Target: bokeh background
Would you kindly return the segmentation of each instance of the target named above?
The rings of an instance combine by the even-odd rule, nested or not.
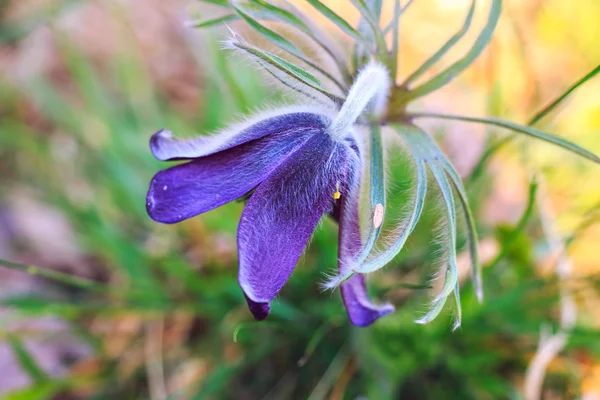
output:
[[[432,203],[399,259],[369,280],[372,295],[396,304],[397,311],[364,330],[349,325],[338,293],[322,293],[318,284],[336,261],[337,226],[325,218],[266,322],[253,322],[237,283],[236,227],[243,203],[233,203],[172,227],[153,223],[145,213],[145,195],[150,177],[165,165],[153,160],[147,145],[151,134],[164,126],[183,136],[213,131],[257,109],[288,100],[247,63],[220,49],[228,31],[223,27],[207,30],[187,28],[185,21],[220,16],[220,8],[189,0],[0,0],[0,259],[0,394],[7,399],[427,399],[529,399],[538,389],[544,399],[600,399],[600,353],[599,314],[600,168],[563,151],[531,139],[515,139],[481,163],[484,152],[508,134],[477,125],[449,122],[425,124],[465,178],[480,230],[486,302],[478,305],[466,273],[462,282],[463,327],[452,333],[450,308],[426,327],[413,323],[426,309],[436,247],[432,232],[439,218]],[[600,1],[507,0],[492,44],[462,77],[413,106],[417,109],[469,115],[496,116],[522,123],[600,63]],[[416,0],[401,18],[400,79],[411,72],[461,25],[469,3],[465,0]],[[600,78],[589,80],[538,125],[600,154]],[[411,187],[410,172],[401,153],[390,152],[390,208],[399,215]],[[480,1],[471,32],[437,68],[447,65],[466,50],[485,21],[488,2]],[[359,15],[346,0],[324,2],[355,25]],[[336,41],[349,41],[302,0],[293,3],[329,29]],[[260,41],[242,23],[229,25],[250,40]],[[384,1],[383,24],[390,20],[394,2]],[[64,276],[87,278],[97,284],[70,282]],[[537,176],[537,195],[532,199],[532,176]],[[47,270],[66,274],[49,280]]]

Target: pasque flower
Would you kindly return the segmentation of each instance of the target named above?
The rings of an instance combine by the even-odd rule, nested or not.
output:
[[[456,304],[455,328],[461,325],[460,291],[457,257],[458,207],[462,213],[471,261],[472,282],[479,301],[484,299],[476,224],[462,179],[432,137],[416,124],[419,119],[430,118],[488,124],[552,143],[599,164],[600,157],[567,140],[532,127],[494,118],[410,111],[415,100],[434,92],[451,82],[477,59],[490,42],[502,11],[502,0],[490,0],[487,21],[471,46],[460,58],[425,80],[424,76],[469,30],[476,8],[476,1],[472,0],[461,28],[415,70],[399,82],[399,25],[401,16],[410,2],[404,7],[396,0],[391,24],[380,27],[382,2],[375,0],[351,0],[362,16],[356,29],[319,0],[307,0],[313,7],[353,40],[352,52],[348,52],[288,1],[278,5],[269,0],[216,2],[233,13],[213,20],[194,22],[190,26],[207,27],[238,18],[278,49],[277,53],[263,50],[246,42],[234,32],[226,45],[251,61],[272,80],[303,99],[303,105],[260,114],[244,123],[213,137],[187,140],[173,139],[168,131],[157,132],[151,140],[152,152],[161,160],[186,159],[190,161],[158,173],[152,181],[148,195],[148,213],[159,222],[176,223],[251,193],[238,228],[239,280],[251,310],[257,319],[266,318],[270,304],[287,280],[316,225],[323,215],[329,213],[340,222],[338,271],[323,286],[333,289],[340,287],[351,322],[364,327],[393,309],[391,305],[375,306],[367,298],[363,274],[373,273],[389,265],[403,249],[421,217],[428,191],[440,193],[438,205],[442,212],[441,250],[437,257],[443,286],[431,301],[429,311],[415,322],[428,323],[438,316],[452,294]],[[411,193],[396,229],[388,231],[380,238],[387,217],[383,129],[401,141],[401,149],[414,167]],[[359,228],[359,188],[362,175],[369,176],[369,196],[364,209],[371,213],[363,245]],[[293,42],[267,26],[273,20],[301,33]],[[532,119],[532,125],[563,100],[562,96]],[[369,167],[363,169],[363,158],[369,161]],[[391,47],[385,39],[391,32]],[[362,136],[369,145],[363,147]]]
[[[152,136],[149,147],[158,160],[190,160],[157,173],[151,182],[147,197],[147,211],[151,218],[162,223],[176,223],[213,209],[251,193],[240,220],[237,235],[239,262],[239,282],[252,313],[257,320],[262,320],[268,315],[272,301],[288,279],[316,226],[324,214],[331,213],[339,222],[339,246],[340,260],[350,259],[361,250],[358,211],[359,190],[362,167],[362,144],[357,135],[356,121],[366,112],[377,113],[384,103],[389,85],[388,71],[379,64],[370,64],[361,71],[340,109],[322,106],[300,106],[283,108],[259,115],[237,126],[211,137],[201,137],[185,140],[172,137],[170,131],[162,130]],[[367,297],[364,276],[357,274],[342,284],[341,291],[351,322],[358,326],[365,326],[393,310],[392,305],[373,305]]]

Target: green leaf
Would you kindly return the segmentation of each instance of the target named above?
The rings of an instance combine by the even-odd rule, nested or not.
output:
[[[395,13],[393,18],[383,30],[383,34],[386,35],[391,31],[397,26],[398,26],[399,19],[401,16],[409,7],[413,2],[413,0],[409,0],[405,6],[401,7],[400,0],[396,0],[396,6],[401,8],[395,8]]]
[[[400,227],[397,231],[398,235],[393,241],[391,245],[387,246],[382,252],[368,259],[361,265],[349,266],[345,273],[335,276],[328,281],[324,286],[330,289],[337,287],[357,273],[367,274],[378,270],[384,267],[394,259],[400,252],[403,248],[408,238],[416,226],[424,207],[427,189],[427,174],[425,162],[419,149],[414,147],[413,143],[407,141],[412,154],[416,171],[416,185],[415,194],[409,209],[409,216],[401,223]],[[417,128],[406,125],[393,126],[399,133],[412,130]]]
[[[296,81],[307,88],[315,91],[327,97],[336,104],[341,105],[344,100],[322,88],[319,80],[314,76],[300,67],[271,53],[259,49],[253,46],[244,43],[240,39],[236,38],[230,42],[232,47],[239,49],[251,55],[263,66],[267,65],[274,69],[271,72],[277,71],[282,73]]]
[[[440,158],[440,153],[439,149],[433,140],[424,132],[417,127],[413,127],[399,132],[407,143],[420,154],[423,159],[427,164],[436,182],[442,196],[446,217],[448,222],[445,253],[446,251],[446,272],[444,282],[442,289],[432,302],[430,311],[415,322],[424,324],[429,322],[436,318],[441,311],[449,295],[454,291],[458,290],[458,268],[456,258],[456,235],[457,229],[455,205],[453,192],[450,184],[446,176],[444,163]],[[454,330],[460,325],[461,312],[458,310]],[[460,309],[460,302],[458,306]]]
[[[492,0],[490,11],[487,22],[480,34],[471,48],[464,57],[459,60],[427,82],[406,93],[403,100],[407,102],[416,98],[421,97],[434,91],[442,87],[450,82],[470,65],[481,53],[488,45],[495,29],[501,13],[502,5],[502,0]]]
[[[305,33],[311,34],[310,28],[299,18],[291,12],[270,4],[262,0],[253,0],[253,2],[240,4],[237,7],[242,9],[249,14],[251,14],[261,19],[269,19],[287,23]]]
[[[572,85],[564,92],[535,114],[529,121],[527,125],[534,125],[557,107],[574,91],[593,77],[600,72],[600,64],[598,66],[581,78]],[[482,172],[488,160],[498,151],[513,140],[516,136],[514,134],[494,143],[484,152],[473,169],[470,177],[470,181],[475,180]]]
[[[478,237],[476,224],[469,204],[468,197],[461,179],[454,168],[444,156],[445,169],[456,191],[459,195],[459,200],[464,213],[467,227],[469,251],[471,260],[471,275],[477,298],[481,303],[483,300],[483,287],[481,267],[479,260],[478,245]]]
[[[591,71],[576,82],[563,93],[534,115],[527,125],[534,125],[545,116],[558,106],[563,101],[574,91],[579,87],[592,78],[597,74],[600,73],[600,64]]]
[[[345,91],[345,87],[334,77],[314,62],[307,58],[305,54],[292,43],[282,36],[265,26],[249,15],[247,14],[238,7],[234,7],[236,11],[252,28],[279,47],[301,60],[325,76],[337,86],[339,87],[342,92]]]
[[[349,73],[346,68],[344,59],[342,54],[333,47],[335,47],[323,32],[317,27],[305,21],[300,17],[289,11],[268,3],[263,0],[253,0],[252,3],[244,3],[237,6],[242,9],[247,13],[254,16],[259,19],[269,19],[286,23],[304,33],[318,44],[335,62],[344,78],[349,78]]]
[[[399,27],[401,12],[402,14],[401,0],[395,0],[395,4],[394,15],[391,23],[393,31],[392,38],[391,63],[391,75],[394,83],[397,77],[398,66],[399,46]],[[383,35],[386,34],[384,29]]]
[[[534,180],[530,183],[527,204],[521,217],[512,231],[506,239],[502,241],[502,247],[499,253],[494,260],[489,263],[488,268],[493,269],[503,260],[520,234],[526,227],[533,213],[534,209],[538,183]]]
[[[410,75],[406,79],[402,85],[403,87],[407,87],[430,68],[448,52],[467,32],[471,24],[475,9],[476,0],[472,0],[469,10],[462,27],[438,50],[415,71]]]
[[[19,338],[12,334],[7,337],[9,343],[18,362],[24,370],[35,383],[41,383],[48,380],[48,376],[38,364],[34,357],[29,352],[25,347],[20,338]]]
[[[547,133],[538,129],[495,118],[475,117],[470,117],[458,115],[431,113],[414,113],[409,116],[416,118],[434,118],[450,120],[455,120],[469,122],[482,123],[497,126],[528,135],[545,141],[554,144],[596,163],[600,163],[600,157],[589,151],[571,142],[556,136]]]
[[[213,4],[219,6],[229,8],[230,6],[229,0],[199,0],[206,3],[208,3]]]
[[[372,220],[367,241],[359,254],[353,261],[353,265],[362,265],[371,252],[381,232],[384,215],[381,215],[381,220],[374,219],[380,217],[375,214],[381,212],[385,213],[386,209],[386,203],[385,172],[383,160],[383,150],[381,132],[381,127],[377,124],[373,124],[370,128],[371,143],[370,148],[370,203],[372,216]]]
[[[351,0],[352,4],[359,10],[363,18],[367,23],[371,29],[379,54],[379,59],[387,65],[389,58],[387,47],[383,33],[379,25],[379,18],[373,12],[370,7],[366,4],[364,0]]]
[[[194,28],[205,28],[210,27],[237,20],[240,18],[238,15],[233,14],[229,14],[219,18],[203,21],[188,21],[187,26]]]
[[[106,285],[84,278],[82,278],[65,273],[46,268],[42,268],[32,265],[28,265],[17,263],[2,259],[0,259],[0,266],[24,272],[28,274],[38,276],[85,290],[92,290],[100,292],[106,292],[110,289]]]
[[[260,34],[279,47],[298,57],[304,57],[304,54],[292,43],[282,36],[270,29],[265,26],[247,14],[238,7],[234,6],[235,11],[255,30]]]
[[[358,41],[365,42],[364,38],[360,35],[358,31],[353,28],[350,24],[318,0],[305,0],[309,3],[323,15],[340,28],[344,32],[350,36],[354,39]]]
[[[483,289],[481,273],[481,266],[479,262],[478,245],[478,236],[475,221],[469,203],[467,194],[461,179],[458,173],[452,164],[430,136],[423,132],[422,140],[427,142],[427,145],[437,157],[442,167],[448,175],[453,186],[458,195],[460,203],[464,213],[467,226],[468,239],[471,262],[471,272],[473,284],[476,292],[477,297],[480,302],[483,300]]]

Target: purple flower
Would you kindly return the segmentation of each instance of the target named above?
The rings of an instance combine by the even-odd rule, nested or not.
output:
[[[157,173],[151,182],[147,197],[147,212],[156,222],[175,223],[208,211],[246,195],[254,190],[242,214],[237,235],[239,262],[239,282],[252,313],[257,320],[265,319],[270,309],[270,304],[288,279],[316,226],[324,213],[335,212],[340,224],[340,259],[361,249],[358,221],[358,193],[362,163],[358,144],[353,135],[333,136],[328,131],[334,119],[321,109],[302,108],[285,109],[260,116],[233,129],[215,136],[184,140],[171,137],[170,132],[163,130],[153,135],[150,141],[151,150],[158,160],[190,160]],[[342,294],[351,322],[358,326],[365,326],[393,310],[392,305],[374,306],[366,295],[364,276],[356,275],[342,286]]]

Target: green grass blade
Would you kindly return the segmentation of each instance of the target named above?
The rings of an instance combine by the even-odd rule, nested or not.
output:
[[[355,40],[360,42],[364,42],[365,40],[359,33],[359,32],[355,29],[345,20],[326,6],[319,0],[305,0],[309,3],[323,15],[332,22],[340,29],[351,37]]]
[[[599,73],[600,73],[600,64],[588,73],[577,81],[566,90],[547,105],[537,112],[529,121],[527,125],[534,125],[560,105],[572,93],[578,88]],[[473,181],[480,176],[486,165],[488,160],[498,151],[506,145],[512,142],[512,141],[516,136],[515,134],[498,141],[490,146],[479,159],[471,174],[469,181]]]
[[[28,265],[17,263],[2,259],[0,259],[0,266],[7,268],[24,272],[30,275],[40,276],[53,281],[87,290],[92,290],[102,292],[108,291],[108,287],[104,285],[85,278],[83,278],[45,268],[41,268],[33,265]]]
[[[10,333],[7,338],[17,361],[23,369],[35,383],[41,383],[48,380],[49,378],[44,370],[38,365],[37,361],[26,348],[21,339]]]
[[[201,0],[199,1],[203,2],[219,6],[227,8],[231,7],[230,6],[230,4],[229,0]]]
[[[193,28],[206,28],[211,27],[238,20],[241,18],[238,15],[232,14],[221,17],[209,20],[201,21],[189,21],[186,25]]]
[[[596,163],[600,163],[600,157],[589,151],[571,142],[538,129],[495,118],[477,117],[470,117],[458,115],[431,113],[414,113],[409,116],[416,118],[433,118],[468,122],[481,123],[501,127],[539,139],[554,144]]]
[[[470,27],[475,10],[476,0],[472,0],[468,13],[461,28],[429,58],[416,70],[410,75],[406,79],[402,85],[403,87],[407,87],[429,69],[447,53],[458,41],[462,39]]]
[[[404,98],[406,102],[428,94],[442,87],[450,82],[470,65],[481,53],[488,45],[495,29],[501,13],[502,5],[502,0],[492,0],[487,23],[471,48],[464,57],[459,60],[427,82],[406,93]]]
[[[530,183],[528,195],[528,200],[524,211],[521,217],[507,239],[503,241],[501,249],[498,255],[489,263],[488,268],[493,269],[502,261],[519,235],[526,227],[534,211],[536,195],[538,186],[535,180]]]
[[[528,125],[534,125],[545,116],[552,111],[570,95],[574,91],[579,87],[595,76],[596,74],[600,73],[600,64],[591,71],[576,82],[560,95],[541,110],[536,113],[531,119],[528,123]]]

